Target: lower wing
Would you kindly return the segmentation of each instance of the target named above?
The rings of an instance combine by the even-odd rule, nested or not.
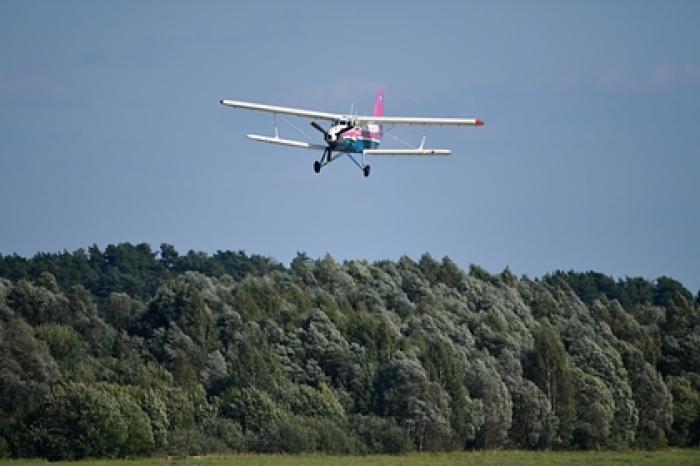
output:
[[[415,149],[367,149],[363,151],[363,155],[374,156],[447,156],[451,154],[451,150],[447,149],[440,149],[419,148]],[[253,140],[266,143],[298,148],[323,151],[328,147],[325,145],[313,144],[307,142],[252,134],[248,134],[247,137]]]
[[[451,154],[450,149],[368,149],[363,151],[363,155],[384,156],[447,156]]]
[[[293,140],[285,139],[277,137],[271,137],[253,134],[248,134],[247,136],[248,138],[256,141],[261,142],[280,145],[305,149],[320,150],[322,151],[326,149],[326,146],[324,145],[313,144],[302,141]]]

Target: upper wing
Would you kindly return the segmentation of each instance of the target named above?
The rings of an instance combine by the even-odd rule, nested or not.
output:
[[[241,101],[222,99],[219,104],[239,108],[274,113],[278,113],[310,118],[335,121],[338,120],[350,120],[356,124],[378,124],[401,125],[428,126],[434,125],[441,126],[480,126],[484,125],[483,119],[475,118],[435,118],[413,117],[383,116],[353,116],[280,106],[269,105],[265,104]]]
[[[248,102],[222,99],[220,100],[220,104],[227,106],[252,110],[293,115],[302,117],[306,117],[325,120],[340,120],[347,118],[342,115],[323,112],[313,111],[302,109]]]
[[[356,123],[383,124],[428,126],[432,125],[443,126],[480,126],[484,125],[483,120],[476,118],[434,118],[412,117],[375,116],[360,116],[353,119]]]

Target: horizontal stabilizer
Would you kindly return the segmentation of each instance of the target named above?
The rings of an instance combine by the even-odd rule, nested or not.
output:
[[[451,151],[447,149],[368,149],[363,151],[364,155],[385,156],[447,156],[451,154]]]
[[[327,146],[321,145],[308,143],[303,141],[284,139],[277,137],[271,137],[253,134],[249,134],[246,136],[250,139],[261,142],[299,148],[317,150],[324,150]]]

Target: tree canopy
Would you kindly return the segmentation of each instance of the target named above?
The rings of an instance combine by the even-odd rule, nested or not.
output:
[[[516,277],[509,269],[495,275],[475,265],[465,272],[447,257],[439,261],[426,254],[417,261],[405,256],[395,261],[336,261],[329,255],[315,260],[300,252],[288,267],[266,257],[231,251],[179,253],[172,245],[122,244],[31,257],[0,256],[0,456],[68,459],[240,451],[276,452],[387,453],[483,448],[570,449],[681,446],[700,445],[700,293],[696,296],[670,277],[614,279],[596,272],[555,272],[537,280]]]

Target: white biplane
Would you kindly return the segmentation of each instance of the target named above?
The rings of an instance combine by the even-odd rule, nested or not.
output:
[[[347,115],[330,113],[241,101],[222,99],[219,104],[232,107],[273,113],[273,136],[250,134],[246,135],[250,139],[261,142],[322,151],[320,160],[315,161],[313,167],[315,172],[319,173],[322,167],[346,154],[361,169],[365,177],[369,176],[371,166],[366,163],[366,156],[447,156],[452,152],[447,149],[433,149],[424,147],[426,138],[424,134],[419,147],[407,149],[377,149],[385,132],[384,126],[391,128],[398,125],[431,126],[481,126],[485,123],[479,118],[436,118],[384,116],[384,94],[380,90],[376,96],[374,110],[372,116]],[[295,116],[310,119],[310,125],[323,134],[325,145],[315,144],[302,141],[280,138],[276,118],[278,114]],[[328,131],[314,120],[324,120],[332,122]],[[363,156],[360,164],[354,154]]]

